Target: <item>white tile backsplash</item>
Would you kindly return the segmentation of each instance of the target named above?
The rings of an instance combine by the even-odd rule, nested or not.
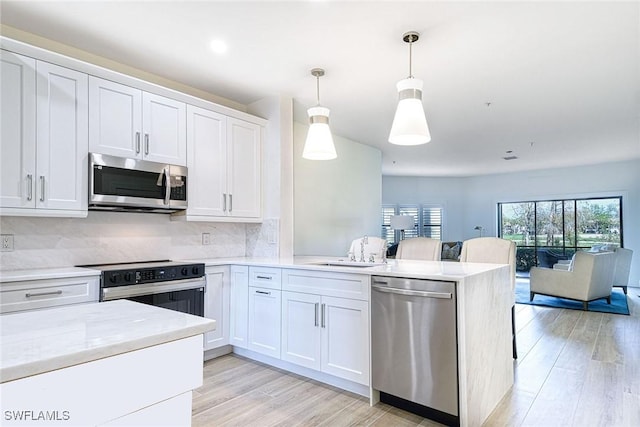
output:
[[[5,234],[13,234],[15,238],[15,251],[0,253],[0,270],[68,266],[101,263],[139,261],[163,259],[188,259],[251,256],[278,256],[278,243],[270,243],[268,238],[277,235],[278,219],[270,219],[261,224],[248,224],[171,221],[170,215],[90,211],[86,219],[60,218],[14,217],[0,217],[0,230]],[[202,245],[202,235],[210,232],[211,245]]]

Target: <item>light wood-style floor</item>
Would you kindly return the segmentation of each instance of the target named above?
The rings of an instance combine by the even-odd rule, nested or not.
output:
[[[516,306],[517,335],[519,358],[515,364],[515,384],[486,422],[484,426],[619,426],[640,427],[640,288],[630,288],[628,299],[631,316],[616,315],[521,305]],[[232,355],[205,362],[203,386],[194,392],[192,426],[434,426],[438,424],[384,404],[369,407],[368,399],[292,374]]]

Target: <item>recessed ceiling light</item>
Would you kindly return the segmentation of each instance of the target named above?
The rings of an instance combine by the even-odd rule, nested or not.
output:
[[[224,54],[227,50],[227,45],[223,40],[217,39],[215,39],[210,42],[210,47],[213,52],[219,54]]]

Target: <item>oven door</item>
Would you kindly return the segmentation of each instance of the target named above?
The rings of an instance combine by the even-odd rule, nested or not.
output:
[[[125,299],[199,316],[204,316],[205,277],[197,279],[190,279],[165,282],[141,284],[108,288],[102,288],[101,301],[106,301],[118,299]]]

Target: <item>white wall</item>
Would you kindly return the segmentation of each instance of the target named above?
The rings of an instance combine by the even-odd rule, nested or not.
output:
[[[443,240],[464,240],[478,235],[474,227],[479,224],[485,228],[485,235],[497,235],[497,203],[530,200],[543,200],[569,198],[623,196],[623,222],[624,246],[635,250],[630,280],[630,285],[639,286],[640,278],[640,159],[628,161],[587,166],[543,170],[462,178],[383,177],[383,203],[408,203],[437,202],[445,204],[445,215],[446,221],[443,232]]]
[[[442,241],[455,241],[462,240],[464,219],[464,199],[463,195],[466,182],[466,178],[436,178],[384,176],[382,183],[382,204],[437,204],[443,206],[443,228]]]
[[[381,152],[374,148],[334,135],[334,141],[338,155],[337,159],[325,161],[314,161],[303,159],[302,154],[308,126],[294,122],[294,251],[295,255],[318,255],[345,256],[348,252],[351,241],[364,235],[378,236],[380,232],[381,186]]]

